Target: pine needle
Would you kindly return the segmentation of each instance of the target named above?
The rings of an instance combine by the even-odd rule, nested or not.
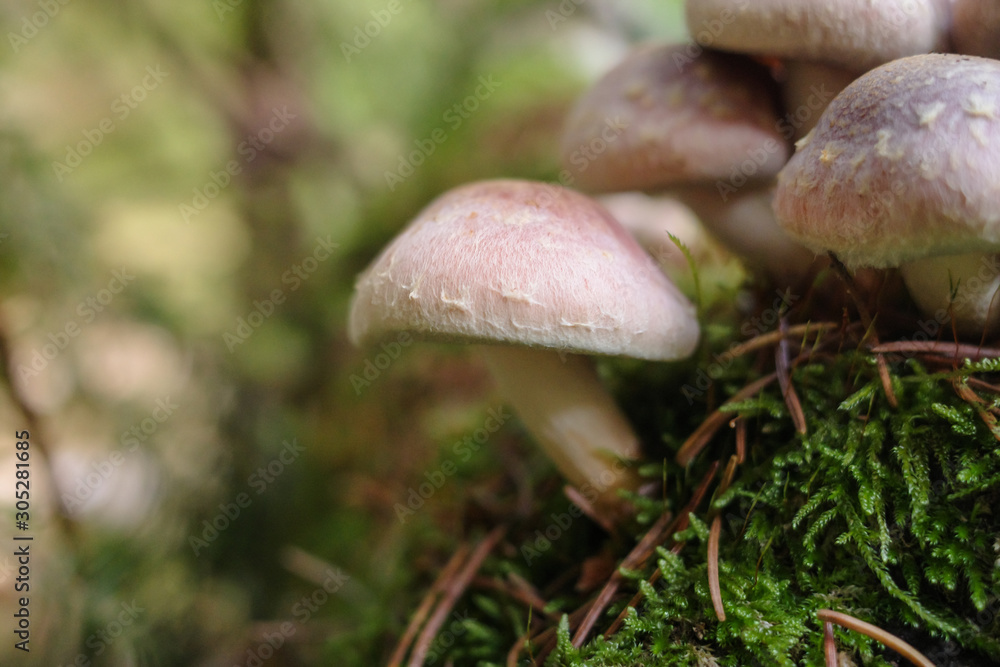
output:
[[[400,667],[408,649],[414,638],[430,612],[440,593],[447,587],[448,583],[465,561],[469,551],[468,543],[462,543],[456,550],[425,595],[398,643],[388,663],[388,667]]]
[[[838,667],[838,656],[833,629],[833,624],[828,621],[824,621],[824,654],[826,667]]]
[[[817,616],[826,623],[834,623],[863,634],[875,640],[892,649],[918,667],[935,667],[933,663],[913,647],[901,639],[877,626],[868,623],[847,614],[826,609],[817,611]]]
[[[722,598],[719,577],[719,545],[721,526],[721,516],[717,515],[712,521],[707,545],[707,570],[709,587],[712,603],[718,620],[722,622],[726,620],[726,616]]]
[[[506,526],[498,526],[487,535],[477,546],[459,572],[448,580],[441,598],[437,606],[414,645],[408,667],[420,667],[423,663],[430,646],[454,605],[466,589],[485,559],[506,532]]]

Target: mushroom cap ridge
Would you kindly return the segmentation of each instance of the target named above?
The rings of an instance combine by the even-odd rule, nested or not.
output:
[[[428,205],[383,251],[359,277],[350,313],[349,336],[356,343],[382,338],[391,333],[406,331],[421,339],[539,346],[577,352],[666,360],[681,358],[693,352],[699,333],[693,307],[611,215],[593,199],[559,186],[516,180],[495,180],[470,184],[449,191]]]
[[[797,152],[779,174],[774,206],[779,222],[797,240],[817,252],[833,251],[849,266],[891,267],[921,257],[1000,249],[1000,62],[991,59],[945,54],[927,54],[895,60],[860,77],[831,102],[814,130],[799,142]]]

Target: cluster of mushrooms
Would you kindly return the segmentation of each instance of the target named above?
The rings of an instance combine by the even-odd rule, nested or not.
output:
[[[791,284],[834,256],[849,269],[899,267],[910,294],[927,318],[952,318],[958,331],[975,336],[1000,324],[1000,303],[993,303],[1000,277],[1000,60],[1000,4],[992,0],[701,0],[687,3],[686,18],[694,43],[641,46],[597,82],[570,112],[562,142],[565,183],[594,194],[627,191],[671,194],[687,204],[718,241],[772,281]],[[597,507],[612,511],[622,507],[620,490],[639,491],[640,440],[598,379],[586,354],[668,361],[691,356],[700,338],[695,309],[641,246],[597,200],[562,185],[496,179],[458,187],[434,200],[387,246],[358,279],[349,320],[349,338],[360,346],[406,330],[419,339],[476,343],[503,394],[564,476]]]

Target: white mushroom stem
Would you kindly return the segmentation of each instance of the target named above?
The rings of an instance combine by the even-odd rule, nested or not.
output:
[[[988,327],[988,334],[995,335],[1000,324],[1000,255],[993,253],[971,253],[927,258],[909,262],[900,266],[900,271],[911,295],[925,316],[932,318],[948,332],[952,316],[959,334],[980,336]]]
[[[566,479],[599,507],[611,508],[622,505],[617,489],[637,490],[640,480],[634,462],[640,458],[640,442],[623,414],[601,384],[590,361],[578,355],[563,355],[548,349],[493,345],[479,347],[503,398],[513,407],[528,430],[539,443]]]

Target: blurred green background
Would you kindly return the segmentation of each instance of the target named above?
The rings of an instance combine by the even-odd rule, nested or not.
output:
[[[429,582],[473,520],[450,511],[476,489],[477,471],[547,469],[511,422],[414,516],[402,521],[394,508],[437,467],[438,457],[499,405],[481,364],[459,349],[425,345],[401,348],[391,361],[382,349],[354,350],[343,333],[354,276],[423,205],[448,188],[478,178],[509,176],[556,180],[560,124],[575,96],[637,41],[682,36],[679,2],[402,0],[285,2],[244,0],[85,2],[41,0],[0,4],[5,43],[0,52],[0,322],[8,358],[0,408],[0,501],[7,509],[0,541],[14,537],[14,431],[31,430],[30,569],[31,653],[13,649],[16,559],[0,555],[0,665],[369,665],[384,662]]]

